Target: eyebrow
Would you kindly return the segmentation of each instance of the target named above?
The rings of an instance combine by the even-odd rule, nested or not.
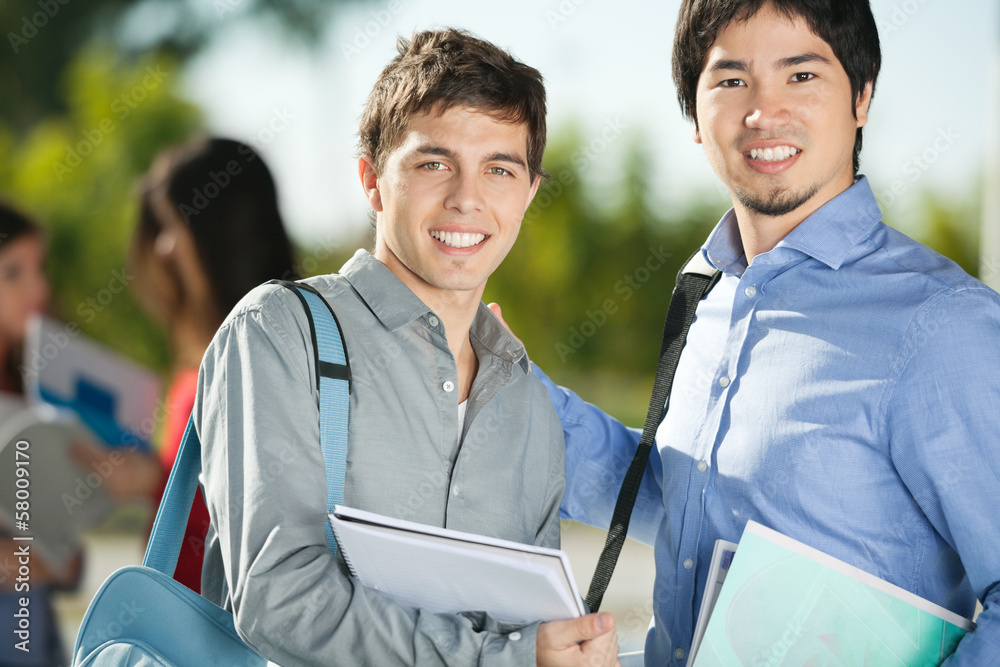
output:
[[[749,71],[750,67],[747,61],[727,59],[717,61],[710,66],[710,71],[732,70],[739,71]]]
[[[817,53],[809,52],[779,59],[775,64],[776,69],[783,69],[796,66],[807,63],[817,62],[827,64],[831,63],[829,59]],[[728,59],[724,59],[715,62],[710,66],[709,70],[714,72],[725,70],[747,72],[751,70],[752,63],[742,60]]]
[[[526,160],[522,156],[499,152],[489,155],[483,162],[505,162],[527,168]],[[415,151],[415,153],[445,157],[452,159],[456,159],[457,157],[454,152],[447,148],[433,145],[421,145]]]
[[[831,63],[829,59],[816,53],[810,52],[780,59],[776,63],[777,68],[781,69],[796,66],[807,63],[812,63],[817,62],[825,64]]]

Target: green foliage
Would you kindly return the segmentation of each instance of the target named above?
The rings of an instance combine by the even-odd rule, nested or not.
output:
[[[979,222],[980,218],[979,197],[958,200],[953,197],[947,199],[925,192],[921,197],[921,218],[918,222],[915,238],[929,247],[956,262],[970,275],[978,276],[980,247]]]
[[[42,118],[20,142],[9,127],[0,126],[0,189],[13,203],[41,221],[48,231],[49,269],[53,287],[53,313],[61,319],[78,324],[82,331],[144,364],[164,370],[169,360],[162,328],[148,320],[133,301],[129,288],[130,276],[125,265],[127,247],[137,216],[135,185],[160,149],[188,138],[200,127],[200,111],[180,99],[174,89],[179,78],[176,60],[149,58],[123,66],[108,51],[96,49],[83,52],[70,68],[64,83],[68,113]]]
[[[281,28],[295,44],[316,44],[322,28],[336,6],[355,4],[357,0],[3,0],[0,4],[0,30],[4,38],[0,50],[0,117],[18,136],[30,131],[41,116],[68,111],[68,101],[57,87],[82,49],[96,38],[110,44],[127,58],[138,58],[151,52],[169,53],[176,61],[182,62],[199,51],[220,29],[242,21],[266,21]]]

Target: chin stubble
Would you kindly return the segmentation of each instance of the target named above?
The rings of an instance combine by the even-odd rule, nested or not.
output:
[[[815,195],[819,186],[815,186],[806,191],[795,193],[780,187],[775,187],[764,193],[738,188],[734,189],[738,199],[746,208],[755,213],[766,216],[777,217],[790,213],[802,205]]]

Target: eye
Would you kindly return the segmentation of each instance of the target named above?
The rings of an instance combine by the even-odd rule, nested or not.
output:
[[[791,81],[796,82],[804,82],[813,79],[816,75],[812,73],[804,72],[794,74],[791,78]]]
[[[721,81],[718,85],[724,88],[732,88],[744,86],[747,84],[741,79],[735,78],[733,79],[728,79]]]
[[[502,176],[512,175],[511,172],[501,167],[492,167],[488,169],[488,173],[495,175]]]
[[[423,164],[422,167],[428,170],[435,171],[441,170],[445,167],[442,163],[438,162],[431,162]]]

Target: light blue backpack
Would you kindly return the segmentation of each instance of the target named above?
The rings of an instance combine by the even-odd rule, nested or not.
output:
[[[172,579],[201,469],[201,444],[192,419],[188,423],[154,526],[142,566],[128,566],[113,573],[93,598],[79,630],[74,651],[73,667],[129,666],[134,667],[185,667],[197,665],[253,667],[270,664],[242,641],[235,630],[233,615]],[[301,300],[309,318],[316,358],[316,374],[320,396],[320,435],[326,471],[328,514],[342,501],[346,457],[350,372],[345,345],[334,313],[324,299],[308,285],[271,280],[292,290]],[[336,543],[329,521],[324,524],[331,552],[336,552]]]

